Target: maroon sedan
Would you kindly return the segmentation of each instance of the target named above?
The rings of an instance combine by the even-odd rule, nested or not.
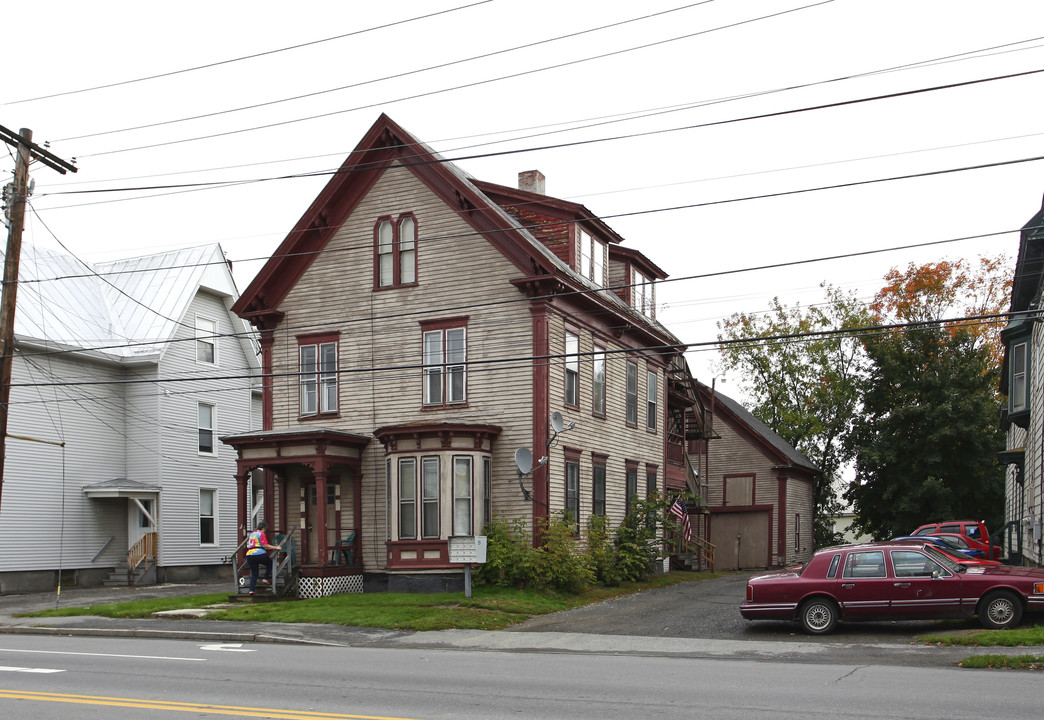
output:
[[[838,621],[881,620],[915,620],[978,617],[982,625],[989,629],[1009,628],[1019,624],[1024,610],[1044,610],[1044,570],[1000,565],[961,565],[929,544],[908,541],[882,542],[831,547],[819,550],[805,566],[754,576],[748,581],[746,598],[740,606],[741,615],[748,619],[798,620],[809,634],[825,634],[833,631]]]

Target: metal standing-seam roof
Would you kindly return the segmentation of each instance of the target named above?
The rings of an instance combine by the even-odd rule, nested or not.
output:
[[[23,245],[19,268],[19,286],[15,319],[15,334],[17,339],[45,341],[86,350],[96,350],[119,359],[163,352],[178,325],[194,321],[186,316],[189,304],[201,286],[217,295],[234,300],[238,295],[220,246],[214,244],[92,265],[68,255],[30,245]]]

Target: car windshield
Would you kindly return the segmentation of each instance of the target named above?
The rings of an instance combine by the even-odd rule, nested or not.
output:
[[[929,545],[924,546],[924,552],[930,556],[934,560],[954,573],[964,572],[965,567],[942,552]]]

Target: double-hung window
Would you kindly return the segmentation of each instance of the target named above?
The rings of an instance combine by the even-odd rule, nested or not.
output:
[[[647,374],[647,426],[649,430],[655,430],[657,426],[657,373],[650,371]]]
[[[440,468],[439,457],[426,457],[421,460],[422,467],[422,539],[439,538],[440,530],[439,520],[440,516]]]
[[[636,364],[632,362],[628,362],[626,366],[626,423],[633,426],[637,426],[638,411],[637,407],[638,399],[638,391],[637,387],[638,369]]]
[[[458,456],[453,459],[454,476],[453,481],[453,535],[472,535],[472,457]]]
[[[592,468],[592,515],[606,515],[606,500],[605,496],[606,488],[606,468],[604,464],[600,464],[596,462]]]
[[[579,268],[580,274],[601,286],[605,286],[604,261],[605,244],[579,228],[578,233],[579,255],[580,259]]]
[[[398,498],[399,502],[398,535],[399,539],[417,539],[417,499],[416,458],[400,458],[398,470]]]
[[[631,290],[632,298],[632,306],[648,317],[653,319],[654,315],[654,284],[652,280],[636,269],[633,272],[633,281]]]
[[[1027,370],[1028,342],[1019,342],[1011,344],[1009,357],[1010,361],[1010,376],[1009,403],[1011,412],[1021,412],[1026,409],[1028,398]]]
[[[217,364],[217,325],[216,321],[197,316],[195,323],[196,351],[196,361],[200,363]]]
[[[199,541],[201,545],[212,545],[216,544],[216,490],[210,489],[199,489],[199,507],[200,529]]]
[[[579,463],[574,461],[567,460],[565,464],[566,476],[566,505],[565,509],[569,515],[571,520],[578,529],[579,515]]]
[[[628,464],[626,468],[625,483],[625,496],[627,507],[627,513],[631,512],[633,502],[637,499],[638,470],[636,465]]]
[[[381,288],[416,284],[416,250],[417,242],[416,221],[412,215],[404,214],[394,221],[389,217],[379,219],[375,230],[376,260],[376,285]]]
[[[565,404],[574,407],[579,407],[579,339],[577,335],[566,331],[565,338]]]
[[[424,406],[442,406],[466,403],[466,372],[467,352],[465,319],[432,323],[422,323],[423,348]]]
[[[204,403],[197,403],[198,451],[201,454],[211,455],[215,454],[214,435],[214,428],[215,406]]]
[[[306,416],[336,414],[338,410],[338,343],[335,337],[299,337],[300,416]]]
[[[592,360],[592,410],[595,415],[604,416],[606,413],[606,354],[604,349],[596,347]]]

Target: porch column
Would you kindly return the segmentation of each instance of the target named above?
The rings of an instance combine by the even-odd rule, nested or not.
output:
[[[321,567],[328,565],[328,540],[327,517],[327,471],[324,467],[314,472],[316,491],[316,513],[318,562]]]
[[[247,520],[249,513],[249,500],[247,490],[247,484],[249,476],[249,470],[241,470],[235,475],[237,491],[237,546],[241,544],[245,539],[250,530],[247,526]],[[241,549],[239,561],[243,561],[245,551]]]
[[[355,538],[353,550],[353,558],[356,564],[360,566],[364,566],[362,551],[362,540],[363,536],[362,527],[362,470],[361,465],[352,467],[350,471],[352,477],[353,511],[353,521],[355,534]],[[378,560],[379,566],[382,566]]]

